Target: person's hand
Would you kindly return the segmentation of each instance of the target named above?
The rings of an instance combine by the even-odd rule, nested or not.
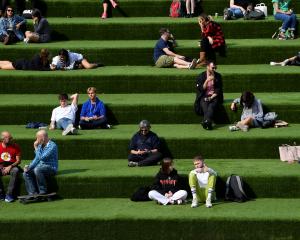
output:
[[[208,35],[207,39],[208,38],[210,44],[212,45],[213,44],[213,40],[211,36],[210,38]]]
[[[40,143],[37,138],[36,140],[33,145],[34,145],[35,150],[36,149]]]
[[[9,174],[12,167],[10,166],[6,166],[8,167],[4,167],[2,170],[2,175],[5,176]]]
[[[137,152],[138,155],[142,155],[146,152],[144,151],[139,149]]]
[[[95,114],[92,118],[92,120],[97,120],[98,118]]]
[[[169,198],[173,196],[173,194],[170,190],[168,193],[169,194]]]
[[[176,55],[176,57],[180,59],[184,59],[185,57],[181,55]]]
[[[198,173],[202,173],[203,171],[203,167],[201,168],[197,168],[194,170]]]
[[[16,28],[18,31],[21,25],[19,22],[17,25],[16,23]]]
[[[234,102],[230,105],[232,106],[230,107],[232,111],[236,111],[236,104]]]
[[[28,172],[29,165],[25,165],[24,167],[24,171],[25,173]]]
[[[291,15],[293,12],[293,10],[291,9],[286,12],[287,15]]]

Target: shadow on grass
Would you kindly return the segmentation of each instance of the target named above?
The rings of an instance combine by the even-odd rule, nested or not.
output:
[[[58,172],[58,175],[63,175],[67,174],[80,173],[85,172],[90,169],[64,169],[66,170],[62,170]]]

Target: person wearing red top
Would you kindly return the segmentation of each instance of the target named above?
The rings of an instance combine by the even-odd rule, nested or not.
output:
[[[213,19],[205,14],[203,14],[199,16],[198,20],[201,30],[202,37],[201,42],[200,61],[198,65],[199,66],[206,66],[207,62],[206,63],[207,60],[216,62],[216,56],[215,52],[219,52],[220,56],[226,56],[226,45],[224,35],[223,33],[220,25],[212,20]]]
[[[13,139],[10,133],[4,130],[1,134],[0,153],[0,198],[1,200],[5,200],[7,202],[12,202],[14,201],[16,196],[16,192],[15,192],[18,182],[20,169],[18,166],[21,162],[21,152],[20,148],[17,144],[13,143]],[[2,180],[2,176],[8,176],[6,175],[10,175],[10,179],[9,184],[7,190],[6,197],[4,193],[4,188]]]

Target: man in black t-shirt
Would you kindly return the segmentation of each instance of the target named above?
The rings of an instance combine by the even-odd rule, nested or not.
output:
[[[194,69],[197,63],[197,59],[193,59],[192,62],[187,61],[185,57],[181,55],[179,55],[173,52],[173,48],[177,45],[173,36],[167,28],[161,28],[159,32],[160,32],[161,37],[157,42],[154,49],[154,53],[153,57],[154,61],[156,67],[162,68],[171,67],[175,66],[174,67],[182,69]]]
[[[128,159],[128,167],[143,166],[156,165],[162,158],[162,153],[160,153],[160,141],[158,137],[154,132],[150,131],[151,125],[150,127],[150,122],[146,120],[142,120],[139,125],[139,131],[132,137],[129,148],[130,152]]]

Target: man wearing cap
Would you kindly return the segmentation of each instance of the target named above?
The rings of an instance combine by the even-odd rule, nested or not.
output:
[[[129,148],[130,149],[130,153],[128,157],[128,167],[142,166],[146,166],[155,165],[162,159],[162,154],[160,151],[160,141],[158,137],[154,132],[150,131],[151,125],[150,127],[150,122],[146,120],[142,120],[139,124],[139,132],[135,133],[131,140]]]
[[[2,140],[0,144],[0,200],[4,200],[7,202],[13,202],[15,199],[17,193],[15,191],[18,183],[19,175],[21,169],[17,166],[21,163],[21,151],[18,145],[13,142],[13,139],[11,135],[8,131],[3,131],[1,134],[1,138]],[[4,187],[2,181],[2,176],[8,176],[6,175],[10,175],[10,179],[6,195],[4,193]]]

